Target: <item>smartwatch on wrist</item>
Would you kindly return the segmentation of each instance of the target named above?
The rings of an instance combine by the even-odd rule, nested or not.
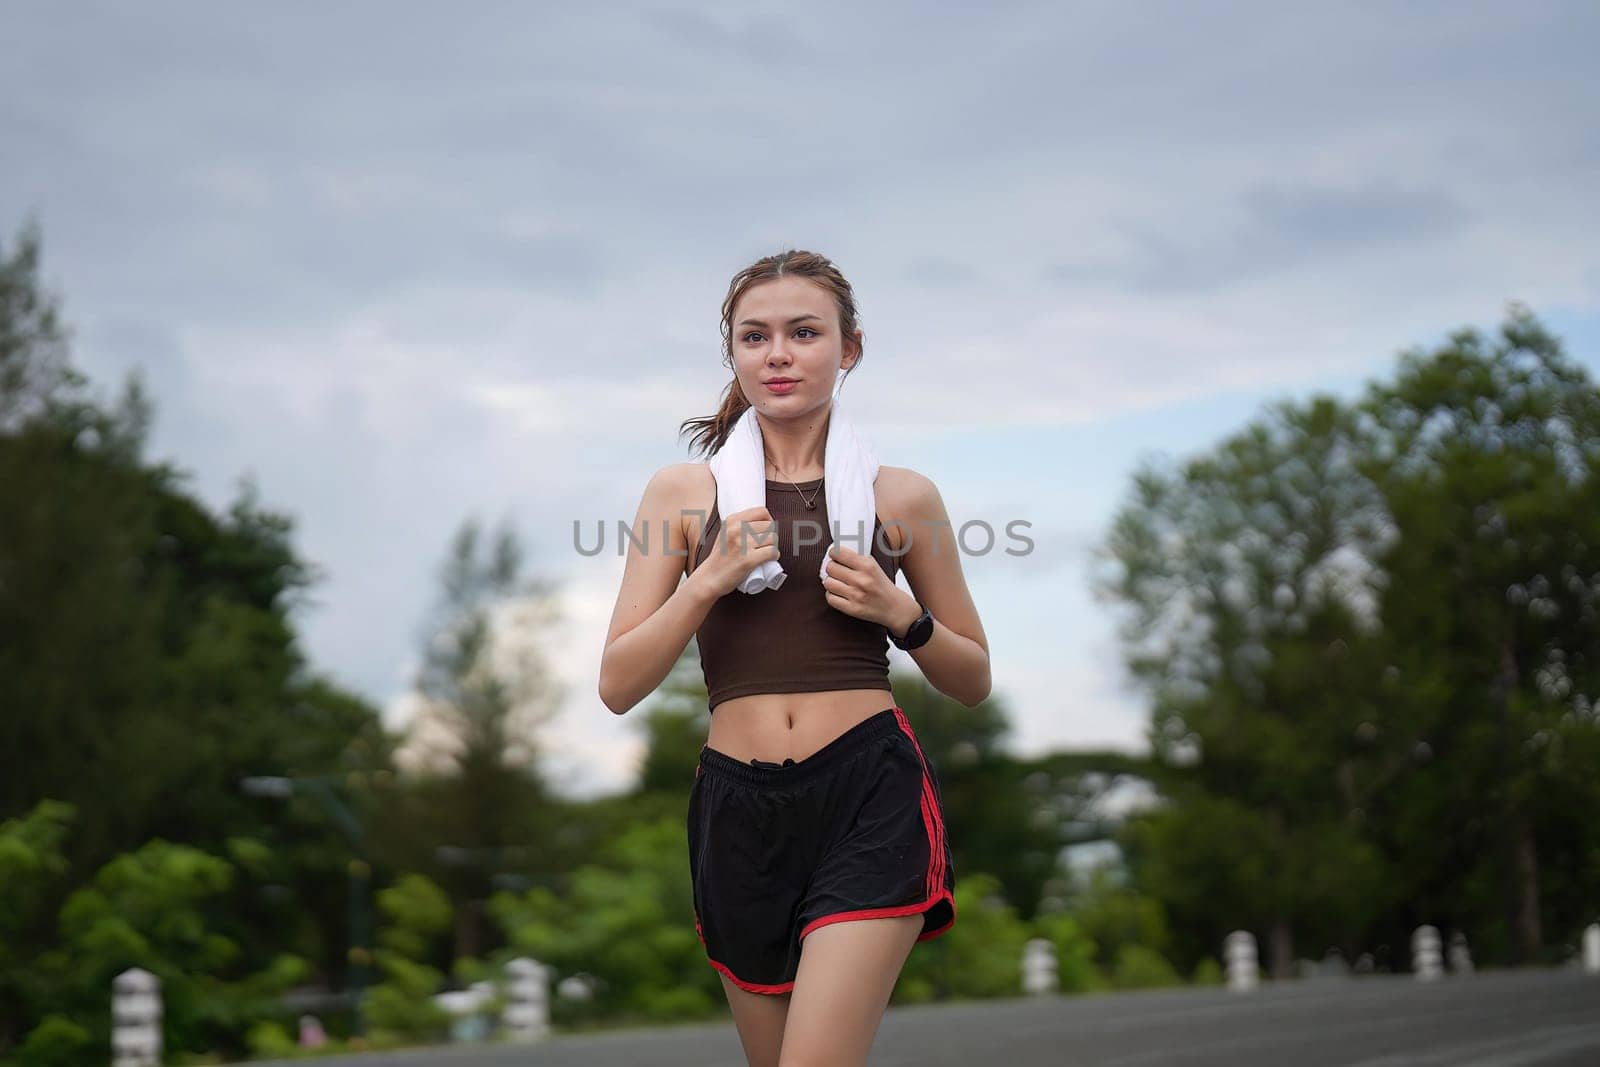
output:
[[[930,612],[919,603],[918,607],[923,610],[916,620],[911,623],[903,637],[897,637],[892,630],[888,630],[888,636],[896,647],[908,651],[921,647],[931,638],[934,628],[933,618]]]

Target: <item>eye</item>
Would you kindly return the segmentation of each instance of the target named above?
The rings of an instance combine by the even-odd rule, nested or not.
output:
[[[750,331],[741,336],[741,341],[745,343],[751,343],[752,338],[761,338],[763,335],[758,331]],[[799,327],[796,331],[797,334],[802,331],[813,336],[820,336],[819,332],[813,328],[809,327]]]

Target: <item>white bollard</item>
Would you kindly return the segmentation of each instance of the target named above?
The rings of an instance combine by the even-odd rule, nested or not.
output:
[[[1224,953],[1227,987],[1233,991],[1247,991],[1256,988],[1259,980],[1259,972],[1256,940],[1251,932],[1240,930],[1230,933],[1226,939]]]
[[[484,1010],[494,995],[492,982],[473,983],[468,989],[435,994],[431,999],[451,1016],[450,1038],[453,1042],[464,1043],[482,1042],[488,1039],[489,1033]]]
[[[1454,931],[1451,936],[1448,957],[1450,971],[1454,974],[1461,975],[1473,973],[1474,968],[1468,944],[1464,934],[1459,931]]]
[[[549,1036],[549,968],[529,958],[519,957],[508,962],[506,969],[508,973],[507,990],[508,1002],[503,1014],[503,1019],[509,1040],[525,1043],[537,1041]]]
[[[1442,974],[1442,957],[1439,931],[1434,927],[1426,924],[1416,929],[1412,937],[1412,967],[1415,978],[1421,981],[1431,981],[1440,978]]]
[[[584,1002],[592,1001],[599,981],[586,972],[580,972],[568,976],[557,983],[556,994],[561,999]]]
[[[1023,991],[1030,995],[1042,995],[1055,992],[1058,987],[1058,967],[1055,946],[1049,939],[1036,937],[1025,942],[1021,965]]]
[[[1600,974],[1600,923],[1594,923],[1585,929],[1582,940],[1582,949],[1583,969],[1586,974]]]
[[[150,972],[134,966],[113,978],[112,1012],[113,1026],[111,1041],[113,1054],[112,1067],[159,1067],[162,1059],[163,1044],[162,1025],[163,1008],[160,992],[160,979]]]

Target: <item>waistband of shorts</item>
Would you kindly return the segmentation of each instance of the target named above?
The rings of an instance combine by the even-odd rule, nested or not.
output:
[[[775,766],[757,766],[704,745],[700,753],[700,764],[707,771],[759,788],[782,788],[808,780],[842,762],[863,746],[881,737],[901,731],[900,720],[901,708],[892,706],[870,716],[845,731],[812,754],[791,764]]]

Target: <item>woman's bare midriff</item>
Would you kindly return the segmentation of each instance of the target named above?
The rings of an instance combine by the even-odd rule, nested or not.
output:
[[[757,694],[726,699],[712,710],[707,746],[745,763],[753,759],[782,764],[785,759],[803,760],[852,727],[895,704],[893,693],[885,688],[812,692]]]

